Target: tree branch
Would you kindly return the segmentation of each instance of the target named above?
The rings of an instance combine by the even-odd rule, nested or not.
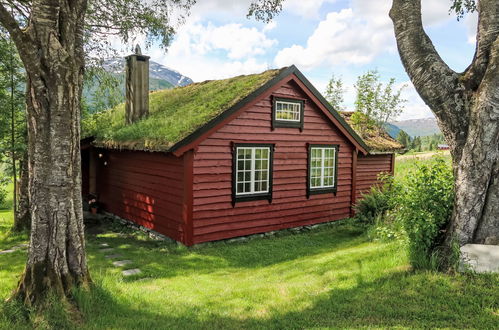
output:
[[[23,33],[19,26],[19,25],[15,19],[3,4],[0,3],[0,23],[9,33],[16,44],[19,42],[23,42]]]
[[[478,12],[479,18],[477,30],[476,51],[471,65],[465,70],[463,82],[471,89],[475,90],[478,88],[483,78],[488,65],[492,45],[499,35],[499,1],[495,0],[482,0],[478,2]]]
[[[465,109],[470,99],[459,79],[460,75],[449,68],[439,55],[423,28],[421,13],[421,0],[393,0],[390,16],[393,21],[398,48],[404,67],[420,96],[435,114],[442,130],[449,144],[453,147],[463,144],[466,138],[469,119],[469,112]]]

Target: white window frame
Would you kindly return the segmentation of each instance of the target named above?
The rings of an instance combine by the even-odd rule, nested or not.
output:
[[[289,101],[276,100],[275,103],[274,117],[275,121],[288,122],[292,122],[301,123],[302,104],[301,102]],[[297,119],[292,119],[278,118],[278,113],[288,113],[288,111],[279,111],[277,108],[278,104],[283,104],[295,106],[298,112],[298,116]],[[296,113],[294,111],[290,113]]]
[[[337,166],[336,168],[337,156],[337,146],[311,146],[310,149],[310,156],[309,154],[310,159],[309,170],[309,188],[311,191],[321,189],[331,189],[336,187],[336,174]],[[321,150],[320,163],[320,185],[318,186],[312,186],[312,177],[313,169],[319,168],[319,167],[313,167],[312,162],[313,158],[312,157],[314,150]],[[332,158],[333,162],[331,169],[332,169],[332,176],[331,174],[332,181],[332,185],[325,185],[324,182],[325,177],[324,173],[326,168],[325,163],[326,159],[325,155],[327,150],[333,150]]]
[[[247,196],[264,194],[268,194],[270,191],[270,180],[271,156],[271,148],[266,146],[259,147],[257,146],[237,146],[235,154],[236,159],[235,170],[235,196]],[[242,183],[243,185],[249,181],[238,181],[238,174],[242,172],[245,173],[246,169],[240,170],[238,166],[239,164],[239,152],[243,150],[251,150],[251,155],[250,184],[250,192],[238,192],[238,184]],[[266,171],[262,171],[262,173],[267,172],[266,180],[255,180],[255,168],[256,156],[256,149],[267,150],[267,158],[262,160],[267,160],[267,166]],[[255,191],[255,186],[256,182],[266,182],[266,190]]]

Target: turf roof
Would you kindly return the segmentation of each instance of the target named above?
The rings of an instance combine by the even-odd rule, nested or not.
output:
[[[369,129],[361,129],[357,127],[351,123],[351,117],[355,112],[341,111],[339,113],[345,120],[357,133],[364,141],[369,148],[370,153],[388,153],[400,151],[404,150],[404,146],[394,139],[384,130],[379,128]]]
[[[150,108],[148,117],[130,125],[125,125],[125,107],[124,103],[112,109],[89,117],[83,120],[83,137],[94,137],[94,145],[110,148],[134,150],[144,150],[165,151],[213,119],[229,109],[287,69],[287,68],[275,70],[269,70],[259,74],[245,75],[222,80],[207,81],[177,88],[150,93]]]

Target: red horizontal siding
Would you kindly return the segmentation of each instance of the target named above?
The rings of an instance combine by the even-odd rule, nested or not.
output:
[[[184,241],[185,224],[183,218],[183,160],[174,156],[160,153],[154,153],[131,151],[98,150],[104,156],[98,159],[97,184],[99,199],[105,210],[120,217],[156,231],[179,241]]]
[[[194,156],[193,179],[193,242],[197,243],[317,223],[345,218],[349,216],[351,200],[352,166],[352,145],[309,100],[305,104],[304,128],[302,132],[296,128],[271,128],[271,97],[259,101],[256,105],[246,110],[235,119],[226,124],[199,145]],[[267,200],[239,202],[232,206],[232,157],[231,142],[236,143],[275,143],[273,170],[273,198],[271,204]],[[307,200],[306,193],[307,160],[308,154],[307,143],[340,144],[338,171],[338,191],[336,197],[332,193],[313,195]],[[275,95],[305,98],[305,94],[291,83],[278,89]]]
[[[382,173],[389,173],[393,174],[393,169],[392,158],[395,156],[392,154],[385,154],[383,155],[366,155],[368,156],[359,155],[357,161],[357,176],[356,195],[356,199],[361,198],[362,194],[369,192],[371,187],[379,183],[378,177]]]

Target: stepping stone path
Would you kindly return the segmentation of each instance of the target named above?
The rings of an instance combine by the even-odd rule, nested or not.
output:
[[[135,269],[131,269],[123,270],[122,272],[123,276],[127,276],[136,275],[142,273],[140,269],[136,268]],[[131,260],[116,260],[118,261],[113,261],[112,263],[114,267],[122,267],[132,263],[134,262]],[[110,247],[108,243],[102,243],[98,245],[101,247],[100,252],[110,252],[114,251],[114,248]],[[118,254],[110,254],[105,256],[106,259],[118,259],[122,257],[122,255]]]
[[[130,260],[123,260],[119,261],[114,261],[112,264],[116,267],[120,267],[124,266],[128,264],[130,264],[133,262]]]
[[[6,250],[0,251],[0,255],[5,254],[7,254],[15,252],[15,251],[27,248],[29,245],[30,244],[23,243],[16,246],[15,246],[11,248]]]
[[[122,274],[125,276],[129,276],[139,274],[141,273],[141,270],[139,269],[130,269],[122,271]]]

